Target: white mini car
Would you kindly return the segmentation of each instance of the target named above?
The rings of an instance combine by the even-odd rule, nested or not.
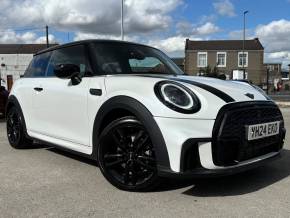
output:
[[[243,82],[225,81],[217,79],[191,76],[186,75],[163,53],[155,48],[133,43],[104,40],[88,40],[49,48],[36,54],[33,59],[24,76],[15,83],[8,100],[7,109],[7,133],[10,144],[15,148],[24,148],[36,140],[84,155],[98,161],[100,169],[109,182],[122,190],[138,191],[151,189],[157,185],[162,177],[195,177],[231,174],[255,167],[279,156],[285,137],[285,129],[282,115],[277,105],[266,96],[259,88]]]

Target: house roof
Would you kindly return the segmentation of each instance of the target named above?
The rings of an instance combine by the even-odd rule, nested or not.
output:
[[[41,50],[42,50],[46,48],[46,44],[0,44],[0,54],[34,54]],[[57,44],[52,44],[49,46],[54,46]]]
[[[185,49],[188,50],[242,50],[243,48],[243,40],[218,40],[198,41],[192,41],[188,39],[186,41],[186,45]],[[264,49],[258,38],[256,38],[252,40],[245,40],[245,50],[262,50]]]

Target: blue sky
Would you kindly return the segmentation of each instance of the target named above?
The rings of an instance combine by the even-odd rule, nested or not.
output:
[[[184,44],[186,37],[195,40],[228,39],[241,39],[243,24],[243,11],[248,10],[246,26],[247,30],[247,38],[259,37],[265,48],[265,60],[271,62],[282,62],[285,68],[290,62],[290,0],[124,0],[125,28],[126,40],[139,42],[155,46],[163,50],[171,56],[184,56]],[[40,43],[45,41],[44,32],[44,26],[49,25],[51,42],[65,43],[71,41],[92,38],[120,39],[120,6],[121,0],[45,0],[1,0],[2,9],[0,13],[0,43]],[[42,29],[36,30],[15,31],[15,29],[40,28]]]

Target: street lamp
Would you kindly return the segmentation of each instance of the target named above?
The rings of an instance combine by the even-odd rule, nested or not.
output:
[[[244,61],[245,59],[244,54],[245,46],[246,30],[246,14],[250,11],[244,11],[243,13],[244,17],[242,18],[244,18],[244,22],[243,35],[243,45],[242,58],[242,62],[243,74],[243,78],[246,79],[246,75],[244,65]]]
[[[123,42],[124,38],[124,0],[121,0],[121,39]]]

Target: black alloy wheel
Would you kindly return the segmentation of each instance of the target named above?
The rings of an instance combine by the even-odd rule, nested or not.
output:
[[[12,107],[8,112],[7,114],[6,121],[7,134],[8,140],[11,146],[18,149],[19,148],[23,148],[27,147],[27,145],[32,143],[32,141],[26,138],[24,130],[24,121],[22,116],[20,112],[16,107]]]
[[[125,117],[112,122],[106,127],[102,133],[100,139],[100,143],[98,149],[98,157],[99,165],[103,174],[111,184],[123,190],[132,191],[145,191],[153,189],[159,183],[159,179],[157,175],[157,166],[154,148],[149,135],[144,126],[134,117]]]

